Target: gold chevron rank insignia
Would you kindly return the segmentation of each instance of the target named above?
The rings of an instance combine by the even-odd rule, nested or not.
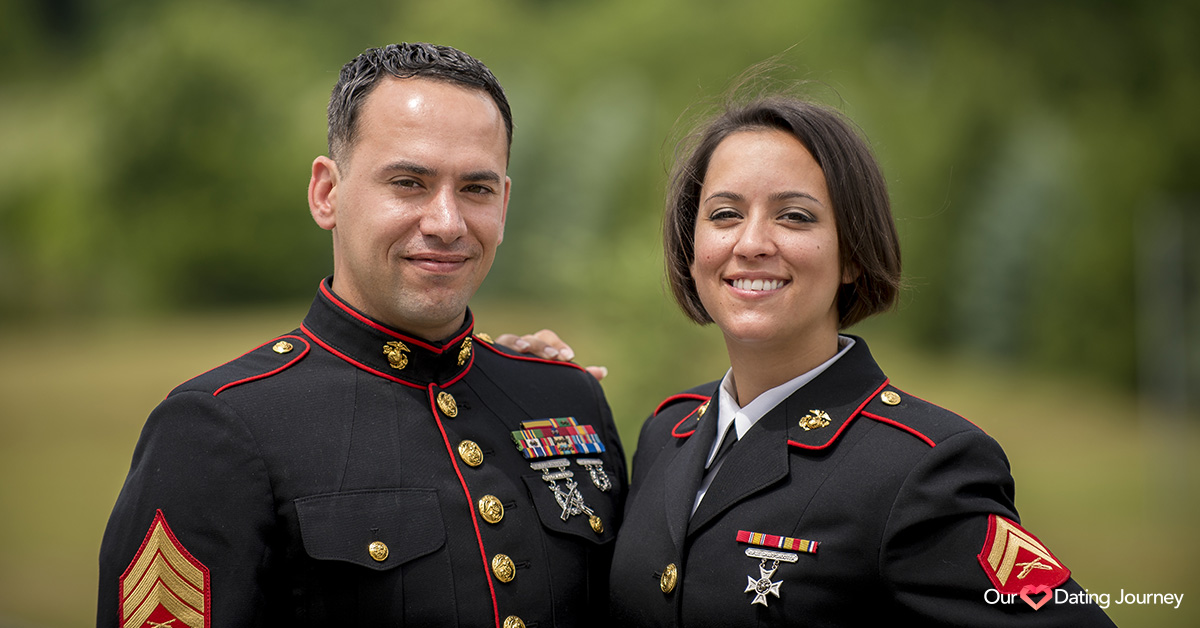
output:
[[[1018,594],[1027,587],[1044,585],[1052,589],[1060,585],[1069,578],[1070,572],[1036,537],[1011,520],[992,514],[989,518],[988,534],[977,559],[998,592],[1006,594]]]
[[[162,511],[158,510],[151,526],[140,548],[120,580],[120,624],[122,628],[156,628],[164,625],[173,628],[211,628],[209,570],[188,552],[176,538],[165,520]]]

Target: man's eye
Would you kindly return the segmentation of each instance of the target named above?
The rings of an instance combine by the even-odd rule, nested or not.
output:
[[[407,188],[413,188],[420,187],[420,183],[418,181],[411,179],[398,179],[391,181],[391,184],[398,187]]]
[[[464,190],[465,192],[473,194],[493,194],[493,189],[485,185],[473,184],[465,187]]]

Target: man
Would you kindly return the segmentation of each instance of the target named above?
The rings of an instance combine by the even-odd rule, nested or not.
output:
[[[310,210],[316,223],[333,234],[334,275],[324,281],[302,326],[180,386],[151,414],[136,447],[130,471],[105,531],[101,552],[98,626],[401,625],[544,627],[595,624],[603,619],[611,550],[626,491],[624,456],[598,382],[578,367],[503,353],[474,331],[468,301],[485,278],[501,242],[511,184],[506,171],[513,124],[507,100],[489,69],[456,49],[426,44],[402,44],[367,51],[344,67],[329,104],[329,157],[315,158],[309,189]]]

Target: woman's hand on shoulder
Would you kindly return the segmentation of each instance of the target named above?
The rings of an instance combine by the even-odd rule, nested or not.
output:
[[[496,344],[503,346],[523,354],[556,361],[573,362],[575,355],[573,349],[560,338],[553,330],[544,329],[532,334],[519,336],[508,333],[499,335],[494,339]],[[607,368],[603,366],[588,366],[584,368],[598,381],[603,380],[608,374]]]

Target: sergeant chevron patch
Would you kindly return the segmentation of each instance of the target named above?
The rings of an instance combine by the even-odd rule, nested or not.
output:
[[[175,537],[164,518],[162,511],[158,510],[142,545],[120,580],[120,625],[124,628],[154,628],[158,626],[211,628],[209,570],[190,554]]]
[[[1052,589],[1060,585],[1069,578],[1070,572],[1036,537],[1011,520],[992,514],[989,518],[988,533],[978,558],[980,564],[998,592],[1005,594],[1017,594],[1027,587],[1039,587],[1043,585]]]

